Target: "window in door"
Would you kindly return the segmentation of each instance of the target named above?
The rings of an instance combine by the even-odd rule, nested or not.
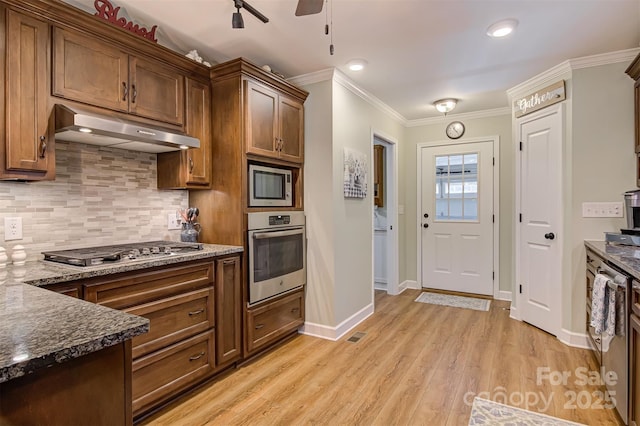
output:
[[[439,156],[435,157],[435,198],[436,214],[435,221],[467,221],[478,222],[478,153],[467,153]]]

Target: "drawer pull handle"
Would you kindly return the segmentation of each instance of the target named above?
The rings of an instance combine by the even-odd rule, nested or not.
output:
[[[206,310],[203,308],[196,311],[193,311],[189,312],[189,316],[194,316],[202,313]]]
[[[259,324],[255,326],[256,331],[257,330],[260,329],[264,327],[264,324]]]
[[[293,313],[298,312],[299,310],[299,308],[292,308],[291,311]]]
[[[40,139],[40,158],[45,158],[46,153],[47,149],[47,145],[45,136],[40,136],[39,141]]]
[[[223,261],[223,264],[228,265],[228,264],[232,264],[236,263],[236,259],[228,259]]]
[[[204,350],[203,352],[200,353],[200,354],[192,356],[189,359],[189,361],[193,361],[198,359],[204,356],[205,354]]]

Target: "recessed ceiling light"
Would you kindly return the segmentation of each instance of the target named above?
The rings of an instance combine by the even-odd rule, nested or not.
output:
[[[348,68],[352,71],[360,71],[364,69],[367,63],[367,61],[363,59],[353,59],[347,63]]]
[[[504,37],[508,35],[514,31],[518,24],[518,21],[515,19],[506,19],[497,22],[488,27],[487,31],[487,35],[491,37],[496,38]]]

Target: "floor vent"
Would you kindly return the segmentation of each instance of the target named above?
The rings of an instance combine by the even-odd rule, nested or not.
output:
[[[353,342],[353,343],[357,342],[367,334],[363,332],[357,332],[348,339],[346,340],[349,342]]]

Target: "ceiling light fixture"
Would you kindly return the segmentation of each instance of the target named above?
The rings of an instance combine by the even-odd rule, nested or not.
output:
[[[240,12],[240,8],[243,8],[253,15],[257,18],[264,23],[269,22],[269,19],[245,1],[243,0],[233,0],[235,7],[237,11],[233,13],[232,18],[232,28],[236,29],[240,29],[244,28],[244,23],[243,18]]]
[[[348,68],[352,71],[360,71],[364,69],[367,64],[367,61],[363,59],[351,59],[347,64]]]
[[[486,33],[489,36],[495,38],[505,37],[506,36],[513,32],[518,25],[518,21],[515,19],[506,19],[497,22],[489,26]]]
[[[434,104],[435,108],[440,112],[446,114],[451,111],[455,108],[458,100],[456,99],[450,98],[446,98],[448,99],[443,99],[435,101]]]

